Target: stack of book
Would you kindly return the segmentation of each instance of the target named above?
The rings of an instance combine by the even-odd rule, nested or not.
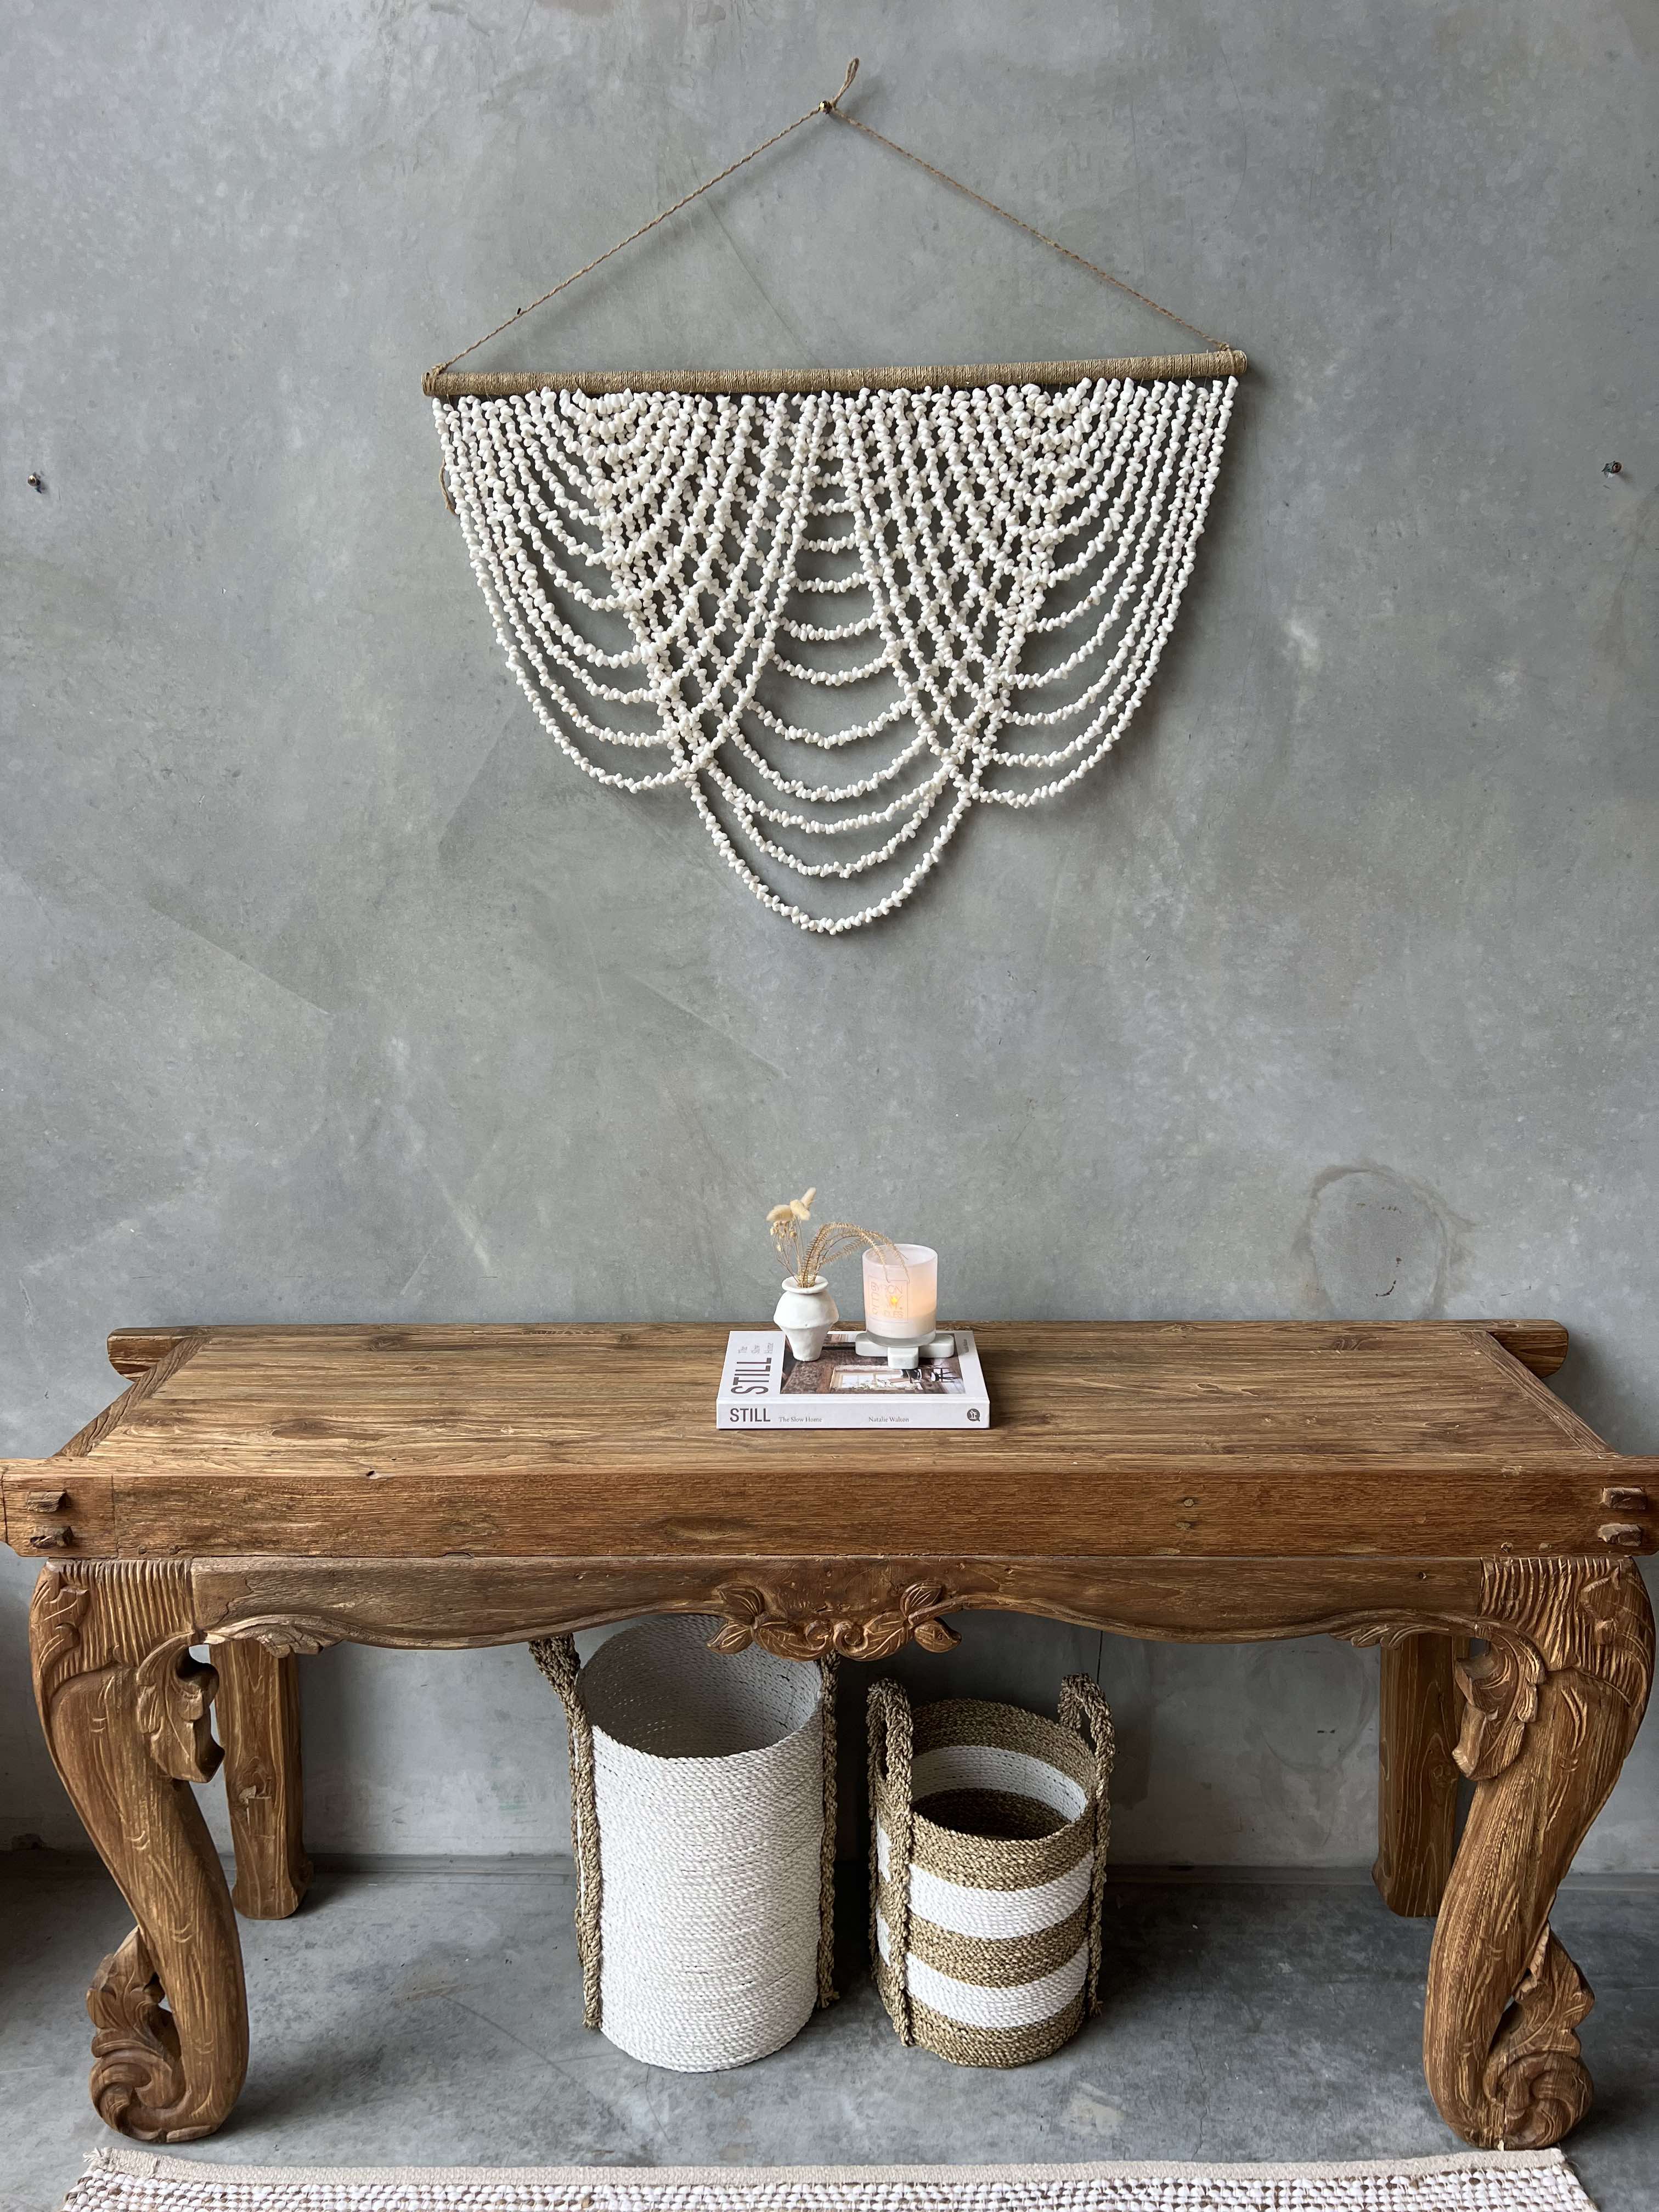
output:
[[[818,1359],[797,1362],[781,1330],[733,1330],[730,1336],[717,1399],[716,1424],[721,1429],[836,1428],[988,1429],[990,1418],[985,1380],[971,1331],[955,1330],[956,1353],[949,1358],[921,1361],[908,1370],[890,1366],[884,1357],[860,1356],[854,1331],[831,1331]]]

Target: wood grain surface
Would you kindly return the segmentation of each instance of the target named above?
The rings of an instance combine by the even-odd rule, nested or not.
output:
[[[864,1551],[1078,1555],[1446,1555],[1650,1550],[1659,1540],[1659,1463],[1614,1455],[1537,1377],[1565,1335],[1552,1324],[988,1324],[978,1333],[994,1408],[988,1432],[717,1432],[712,1414],[725,1330],[599,1326],[224,1328],[119,1333],[112,1356],[138,1377],[126,1396],[81,1433],[77,1466],[108,1484],[106,1511],[52,1522],[27,1508],[43,1463],[15,1462],[6,1474],[7,1535],[13,1547],[126,1558],[290,1551],[303,1555],[644,1557],[672,1552],[822,1555]],[[1502,1325],[1534,1362],[1528,1366],[1491,1333]]]
[[[184,2140],[216,2127],[235,2101],[247,2060],[246,2002],[233,1902],[189,1785],[215,1771],[209,1708],[218,1698],[244,1911],[283,1914],[303,1893],[295,1657],[344,1640],[422,1648],[507,1642],[653,1611],[708,1613],[720,1648],[879,1661],[912,1640],[942,1650],[975,1609],[1038,1613],[1126,1635],[1210,1641],[1330,1634],[1383,1654],[1379,1886],[1395,1910],[1438,1914],[1424,2021],[1426,2079],[1449,2124],[1477,2144],[1553,2142],[1590,2100],[1577,2036],[1591,1994],[1548,1926],[1554,1890],[1635,1737],[1652,1679],[1653,1615],[1628,1552],[1654,1548],[1659,1462],[1613,1454],[1540,1380],[1565,1349],[1554,1323],[1000,1325],[979,1332],[995,1419],[988,1434],[721,1434],[712,1420],[724,1330],[588,1327],[165,1329],[118,1333],[110,1351],[132,1386],[52,1459],[5,1469],[6,1540],[44,1563],[30,1624],[37,1700],[57,1767],[137,1923],[93,1984],[94,2102],[111,2125],[146,2140]],[[1474,1785],[1470,1816],[1454,1857],[1455,1768]]]
[[[1454,1661],[1466,1655],[1467,1644],[1443,1633],[1425,1633],[1404,1638],[1382,1650],[1379,1698],[1379,1848],[1372,1877],[1389,1909],[1403,1917],[1433,1917],[1437,1912],[1454,1859],[1460,1776],[1454,1759],[1462,1711],[1454,1678]]]
[[[294,1555],[198,1559],[189,1566],[191,1613],[220,1654],[229,1638],[257,1638],[276,1651],[307,1653],[340,1641],[423,1649],[514,1643],[648,1613],[690,1611],[749,1623],[755,1640],[787,1652],[837,1648],[846,1656],[873,1657],[876,1625],[886,1623],[898,1649],[903,1620],[990,1609],[1036,1614],[1126,1635],[1185,1641],[1229,1641],[1346,1632],[1354,1626],[1433,1617],[1476,1631],[1486,1570],[1481,1562],[1452,1559],[988,1559],[935,1555],[777,1559],[746,1555],[593,1561],[496,1558],[309,1559]]]
[[[224,1643],[213,1650],[218,1680],[216,1714],[224,1753],[224,1784],[237,1869],[231,1899],[240,1914],[251,1918],[286,1918],[299,1909],[313,1873],[302,1841],[302,1785],[297,1662],[292,1655],[276,1655],[254,1641]]]
[[[136,1917],[134,1931],[100,1966],[87,1999],[94,2027],[91,2100],[106,2124],[141,2141],[184,2142],[212,2131],[233,2106],[246,2074],[249,2045],[246,1996],[236,1922],[219,1858],[191,1785],[210,1779],[221,1759],[209,1719],[218,1677],[189,1654],[198,1632],[191,1617],[187,1570],[173,1562],[90,1562],[42,1571],[31,1602],[31,1645],[37,1705],[52,1758],[89,1837]]]
[[[343,1638],[418,1645],[507,1640],[624,1610],[708,1609],[724,1617],[732,1649],[746,1637],[799,1656],[829,1649],[877,1658],[938,1620],[951,1602],[1049,1609],[1123,1632],[1214,1639],[1329,1633],[1385,1652],[1465,1638],[1480,1650],[1453,1667],[1462,1723],[1453,1759],[1474,1786],[1471,1814],[1447,1881],[1432,1949],[1425,2016],[1425,2071],[1442,2113],[1471,2142],[1520,2146],[1553,2142],[1582,2117],[1592,2094],[1577,2037],[1592,1996],[1548,1924],[1556,1886],[1612,1786],[1641,1720],[1653,1673],[1653,1620],[1644,1587],[1630,1560],[1590,1556],[1560,1559],[947,1562],[942,1580],[920,1580],[934,1560],[608,1562],[600,1575],[561,1560],[54,1561],[42,1571],[30,1621],[37,1696],[52,1755],[94,1842],[132,1906],[138,1925],[94,1982],[94,2102],[111,2125],[146,2140],[182,2140],[215,2128],[234,2102],[247,2059],[247,2018],[234,1913],[216,1856],[186,1785],[210,1776],[219,1754],[208,1729],[208,1707],[228,1678],[190,1656],[205,1635],[221,1661],[246,1642],[281,1660]],[[279,1698],[289,1678],[256,1668],[238,1675],[245,1704]]]

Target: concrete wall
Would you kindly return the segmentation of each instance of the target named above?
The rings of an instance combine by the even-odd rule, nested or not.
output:
[[[6,541],[0,1450],[48,1451],[112,1394],[100,1344],[111,1324],[202,1318],[756,1316],[775,1295],[759,1212],[786,1187],[938,1243],[950,1308],[982,1316],[1556,1314],[1576,1333],[1563,1394],[1621,1448],[1659,1446],[1659,1273],[1654,1256],[1653,428],[1650,154],[1658,32],[1637,1],[1271,0],[787,6],[776,0],[469,0],[461,7],[283,0],[258,8],[16,1],[0,26],[8,112],[0,512]],[[1123,752],[1053,809],[978,820],[902,917],[848,942],[804,941],[730,879],[688,808],[600,792],[554,756],[500,662],[439,485],[420,371],[836,85],[849,52],[864,56],[859,111],[1251,352],[1229,461],[1176,649]],[[1018,358],[1164,346],[1163,325],[848,133],[819,124],[484,359],[533,366]],[[974,1625],[951,1679],[1045,1698],[1064,1667],[1098,1662],[1124,1720],[1121,1850],[1136,1859],[1357,1862],[1370,1854],[1376,1659],[1340,1646],[1153,1650],[1007,1620]],[[563,1839],[550,1701],[522,1652],[407,1657],[339,1650],[307,1668],[313,1841],[321,1848],[491,1853]],[[0,1832],[76,1840],[26,1698],[23,1563],[0,1580]],[[1659,1863],[1659,1736],[1650,1729],[1583,1863]]]

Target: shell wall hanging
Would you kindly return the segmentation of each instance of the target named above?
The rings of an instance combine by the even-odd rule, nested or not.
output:
[[[1182,604],[1217,477],[1243,355],[1185,324],[1206,349],[1152,358],[842,371],[539,374],[456,371],[461,354],[428,374],[447,492],[507,663],[548,732],[587,775],[629,793],[683,789],[728,865],[768,908],[810,933],[839,935],[892,913],[923,882],[975,805],[1032,807],[1076,786],[1125,731],[1150,686]],[[611,249],[614,253],[817,115],[830,116],[917,161],[840,109],[857,62],[837,93]],[[594,261],[486,335],[490,338],[599,264]]]

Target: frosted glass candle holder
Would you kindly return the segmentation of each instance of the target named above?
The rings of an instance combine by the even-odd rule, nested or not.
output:
[[[866,1248],[863,1258],[866,1329],[872,1337],[896,1341],[912,1341],[930,1337],[936,1332],[938,1255],[933,1249],[913,1243],[880,1249]]]

